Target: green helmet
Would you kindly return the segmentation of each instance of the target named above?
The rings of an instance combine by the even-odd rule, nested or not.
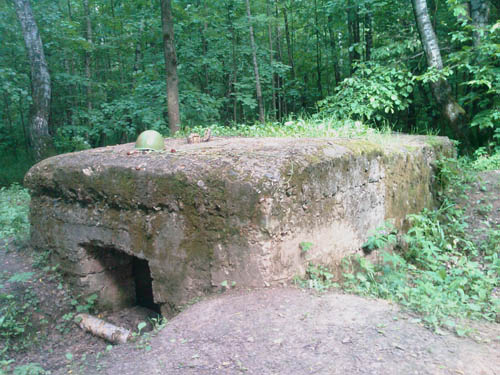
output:
[[[165,148],[164,139],[160,133],[154,130],[146,130],[139,135],[136,141],[135,148],[140,150],[144,150],[163,151]]]

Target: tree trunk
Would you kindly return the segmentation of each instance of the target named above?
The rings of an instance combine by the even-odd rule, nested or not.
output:
[[[332,28],[333,16],[330,14],[328,17],[328,27],[330,43],[332,60],[333,60],[333,66],[335,78],[335,85],[339,84],[341,79],[339,66],[338,62],[338,58],[336,54],[336,42],[335,40],[336,36]]]
[[[440,70],[444,69],[436,35],[432,26],[428,11],[426,0],[412,0],[413,7],[418,28],[421,40],[426,57],[428,66]],[[444,78],[431,83],[431,87],[433,95],[440,107],[444,118],[458,137],[462,136],[462,127],[466,121],[466,115],[464,110],[451,95],[451,88],[448,82]]]
[[[92,95],[91,72],[91,54],[90,50],[92,45],[92,27],[91,23],[90,10],[88,0],[83,0],[83,3],[86,21],[86,30],[85,34],[88,45],[85,51],[85,72],[87,84],[86,88],[87,98],[87,107],[90,112],[92,109]]]
[[[360,54],[357,49],[359,45],[360,40],[359,25],[358,6],[353,4],[351,0],[349,0],[347,4],[348,10],[347,18],[348,24],[348,34],[350,71],[351,74],[353,74],[355,70],[354,64],[360,60]]]
[[[321,72],[321,53],[319,35],[318,13],[317,10],[317,0],[314,0],[314,18],[315,24],[314,29],[315,27],[316,47],[316,60],[317,82],[317,87],[320,99],[323,95],[322,91]]]
[[[292,76],[293,80],[295,80],[296,76],[295,68],[292,49],[291,42],[287,12],[285,5],[282,10],[284,19],[285,30],[285,34],[287,47],[288,58],[288,62],[291,68]]]
[[[278,106],[278,119],[281,121],[283,114],[287,112],[286,105],[285,94],[283,91],[283,78],[278,74],[276,74],[276,80],[278,92],[278,96],[277,100]],[[281,35],[281,31],[278,23],[275,23],[276,31],[277,48],[278,56],[278,61],[283,62],[283,57],[281,43],[282,36]],[[279,20],[279,13],[278,0],[275,0],[275,20]]]
[[[208,54],[208,43],[206,39],[206,35],[208,32],[208,24],[205,20],[202,31],[201,29],[200,31],[202,44],[202,48],[204,59],[205,57],[205,62],[203,63],[204,85],[204,91],[209,94],[209,81],[208,66],[206,62],[206,61]]]
[[[237,123],[237,104],[238,106],[237,97],[237,89],[238,75],[237,60],[236,51],[237,39],[236,32],[233,21],[233,14],[232,16],[233,9],[233,2],[229,2],[227,9],[227,15],[228,19],[229,29],[231,33],[232,55],[232,75],[231,92],[232,96],[233,116],[233,122]]]
[[[272,116],[276,119],[277,108],[276,99],[276,95],[275,86],[276,88],[275,79],[275,75],[273,71],[273,56],[274,50],[273,52],[272,31],[271,16],[270,5],[271,7],[270,1],[272,0],[268,0],[266,11],[268,20],[268,28],[269,50],[269,55],[271,71],[271,79],[272,101]]]
[[[245,0],[246,4],[247,16],[249,24],[250,41],[251,43],[253,62],[256,88],[256,92],[259,110],[259,120],[261,123],[265,123],[265,118],[263,102],[258,65],[257,63],[256,48],[252,23],[252,18],[250,8],[249,0]]]
[[[166,73],[167,97],[168,117],[169,121],[170,135],[174,135],[179,130],[180,126],[179,96],[178,91],[177,61],[174,40],[173,19],[171,5],[171,0],[161,0],[161,13],[162,21],[163,43]]]
[[[487,0],[470,0],[470,10],[472,22],[474,27],[473,36],[473,42],[475,47],[479,46],[481,40],[482,34],[487,26],[489,14],[489,4]]]
[[[29,135],[34,157],[37,161],[54,154],[53,142],[48,130],[50,109],[51,91],[50,77],[44,53],[43,46],[39,31],[33,15],[29,0],[14,0],[14,4],[17,16],[21,25],[31,69],[32,95],[33,104],[30,110],[30,116]]]
[[[368,9],[364,19],[365,33],[365,60],[368,61],[371,59],[371,51],[373,44],[373,28],[372,17],[370,9]]]

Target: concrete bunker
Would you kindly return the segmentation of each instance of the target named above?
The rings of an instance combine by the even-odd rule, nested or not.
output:
[[[310,262],[335,268],[343,257],[362,252],[361,247],[372,230],[389,220],[398,228],[405,228],[405,216],[435,204],[435,160],[442,156],[449,157],[455,153],[451,142],[443,137],[393,135],[370,139],[215,138],[207,143],[189,144],[183,139],[165,139],[166,153],[134,152],[134,143],[101,148],[52,157],[37,164],[26,175],[25,184],[31,191],[31,244],[36,250],[52,249],[65,273],[80,285],[84,293],[99,293],[99,304],[113,310],[138,303],[161,310],[165,315],[201,296],[229,284],[243,288],[285,284],[294,277],[304,275]],[[314,245],[305,253],[301,249],[303,241]]]
[[[93,291],[98,293],[98,301],[103,308],[107,310],[114,310],[136,306],[146,308],[158,314],[161,314],[160,305],[155,302],[153,294],[152,277],[148,261],[116,249],[111,247],[102,247],[94,245],[84,245],[82,247],[85,256],[81,263],[87,263],[95,271],[88,273],[81,278],[81,284],[88,291]]]

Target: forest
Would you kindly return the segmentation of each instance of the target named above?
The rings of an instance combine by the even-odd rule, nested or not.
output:
[[[260,124],[278,127],[299,119],[339,123],[349,120],[375,128],[418,134],[439,134],[455,139],[464,153],[489,154],[498,152],[500,143],[500,1],[494,0],[178,0],[0,0],[0,153],[3,163],[0,186],[21,180],[26,170],[36,161],[53,154],[133,141],[144,129],[156,129],[165,136],[182,135],[194,128],[216,125],[220,128],[241,129],[242,124]]]

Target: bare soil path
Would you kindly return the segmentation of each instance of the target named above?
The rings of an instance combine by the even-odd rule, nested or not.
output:
[[[319,296],[293,288],[281,288],[228,294],[200,302],[174,318],[150,343],[152,350],[134,349],[133,344],[114,349],[106,360],[107,366],[104,374],[259,374],[372,374],[452,374],[491,375],[500,373],[500,342],[478,343],[468,338],[457,338],[452,334],[440,336],[412,322],[412,317],[385,301],[368,299],[333,292]],[[491,324],[480,327],[490,336],[499,337],[500,326]]]

